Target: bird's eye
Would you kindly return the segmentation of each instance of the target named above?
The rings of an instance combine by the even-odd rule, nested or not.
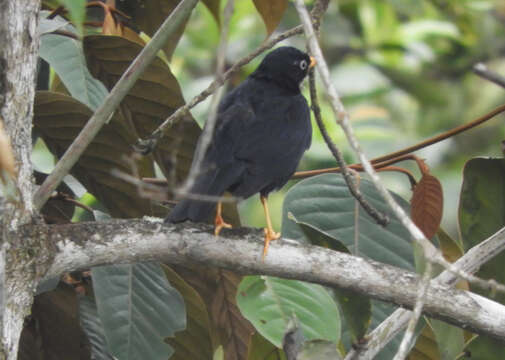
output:
[[[299,64],[299,66],[301,70],[305,70],[307,69],[307,65],[308,65],[306,60],[301,60]]]

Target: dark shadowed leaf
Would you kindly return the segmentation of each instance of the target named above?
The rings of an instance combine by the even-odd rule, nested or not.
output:
[[[497,231],[505,225],[505,199],[503,195],[505,191],[505,160],[500,158],[474,158],[466,163],[463,174],[463,181],[460,198],[459,209],[459,222],[461,235],[465,249],[469,249],[478,244]],[[480,336],[469,344],[468,349],[475,358],[492,359],[503,350],[504,343],[484,336]],[[485,279],[492,278],[501,283],[505,283],[505,273],[502,268],[505,260],[505,254],[502,253],[483,265],[477,275]],[[505,295],[498,293],[493,299],[505,304]],[[488,292],[476,288],[471,290],[489,296]]]
[[[337,306],[325,288],[319,285],[300,281],[283,279],[265,276],[246,276],[240,284],[237,296],[237,302],[242,313],[264,337],[278,347],[282,347],[282,340],[293,315],[297,318],[304,335],[308,339],[325,339],[336,342],[340,340],[340,318]]]
[[[36,296],[32,308],[31,316],[24,329],[21,336],[19,352],[19,359],[27,360],[46,359],[52,360],[63,359],[90,359],[90,345],[85,333],[81,328],[79,323],[77,298],[74,289],[66,284],[61,283],[56,289]]]
[[[133,166],[137,167],[139,176],[153,176],[154,172],[151,159],[147,157],[140,159],[135,158],[131,145],[136,140],[122,116],[121,112],[116,112],[110,122],[103,127],[74,167],[71,172],[89,192],[98,198],[103,205],[107,207],[113,217],[138,217],[148,214],[163,214],[165,210],[158,207],[150,201],[141,197],[136,186],[124,181],[110,174],[112,169],[116,169],[127,174],[133,175]],[[40,134],[52,153],[59,158],[70,145],[82,129],[92,114],[91,109],[71,97],[57,93],[45,91],[40,91],[36,93],[34,112],[34,128]]]
[[[175,352],[171,358],[173,360],[183,360],[187,359],[198,360],[204,360],[211,359],[213,355],[213,351],[218,339],[214,339],[215,335],[211,325],[208,312],[205,304],[200,295],[174,271],[166,265],[161,265],[164,272],[169,282],[182,296],[186,307],[187,319],[187,325],[185,330],[176,333],[174,337],[166,340],[173,348]]]
[[[174,269],[181,277],[197,291],[205,302],[210,315],[212,326],[216,331],[219,343],[222,344],[225,360],[240,360],[246,358],[248,351],[248,347],[251,335],[254,333],[254,329],[247,319],[243,317],[236,303],[236,295],[239,284],[242,277],[233,272],[193,265],[191,269],[175,265]]]
[[[166,359],[173,353],[173,349],[162,340],[168,336],[174,336],[175,332],[184,330],[186,326],[186,316],[184,303],[181,296],[168,282],[163,271],[157,263],[138,263],[130,265],[115,265],[92,268],[93,285],[98,313],[103,324],[110,352],[119,359],[146,359],[159,360]]]
[[[167,64],[157,57],[141,76],[130,91],[121,104],[122,113],[127,121],[132,124],[138,138],[146,138],[170,115],[179,107],[185,104],[179,84],[168,68]],[[108,89],[112,88],[129,65],[143,48],[138,44],[123,38],[114,36],[97,36],[87,36],[84,40],[84,50],[91,73],[103,82]],[[175,125],[159,143],[153,155],[167,178],[179,181],[185,178],[190,166],[195,145],[201,130],[190,114]],[[175,165],[172,159],[175,155]]]
[[[423,174],[421,181],[415,185],[411,202],[411,216],[412,220],[429,240],[433,237],[439,229],[442,218],[443,210],[443,193],[441,184],[437,178],[429,174]]]
[[[74,213],[75,205],[69,201],[76,198],[76,197],[71,188],[63,182],[56,188],[56,196],[51,196],[41,210],[43,216],[46,223],[51,224],[61,224],[70,223]],[[34,170],[34,177],[37,185],[41,185],[48,175]]]
[[[79,309],[80,323],[90,342],[91,348],[91,360],[115,360],[109,352],[103,326],[100,317],[99,317],[94,299],[88,296],[82,296],[79,300]]]
[[[255,6],[257,10],[261,16],[265,24],[267,32],[267,37],[274,32],[281,20],[283,16],[288,4],[288,0],[253,0]]]

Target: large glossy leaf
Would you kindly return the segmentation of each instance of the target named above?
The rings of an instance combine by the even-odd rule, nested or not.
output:
[[[309,241],[298,225],[288,214],[293,214],[297,221],[309,224],[330,237],[338,240],[355,254],[355,208],[356,202],[350,193],[341,175],[335,174],[327,174],[303,180],[291,188],[285,198],[283,210],[283,236],[301,241]],[[410,235],[394,216],[374,187],[367,179],[360,179],[360,190],[367,201],[383,213],[387,214],[392,221],[384,228],[380,226],[361,209],[359,209],[358,225],[358,248],[360,256],[364,256],[382,262],[405,268],[411,270],[415,270],[413,252],[410,240]],[[395,309],[391,306],[377,301],[372,301],[371,329],[381,322]],[[394,355],[399,342],[396,337],[376,358],[383,360],[391,359]],[[408,211],[408,206],[407,202],[393,193],[394,198]],[[349,327],[343,327],[343,339],[347,339]],[[328,239],[327,244],[333,243]]]
[[[181,277],[197,291],[205,302],[211,318],[212,326],[216,331],[219,342],[222,346],[226,360],[239,360],[247,358],[249,341],[254,329],[247,319],[243,317],[236,303],[236,295],[239,284],[242,277],[233,272],[199,266],[193,266],[189,268],[179,266],[175,266],[174,269]]]
[[[115,265],[92,268],[93,285],[98,313],[103,324],[110,351],[116,357],[121,360],[136,359],[166,359],[173,353],[173,349],[162,340],[168,336],[174,336],[175,332],[185,329],[186,325],[186,316],[184,303],[181,296],[168,282],[163,271],[157,263],[138,263],[129,265]]]
[[[110,174],[112,168],[128,174],[133,175],[132,164],[136,166],[139,176],[150,176],[154,174],[151,160],[147,158],[135,160],[131,145],[135,140],[120,112],[116,112],[110,122],[103,127],[70,172],[85,186],[88,191],[98,198],[103,205],[107,207],[113,217],[138,217],[148,214],[162,214],[164,210],[157,207],[151,201],[141,197],[137,187]],[[71,97],[57,93],[45,91],[36,92],[34,111],[34,129],[41,135],[51,152],[59,159],[82,129],[92,114],[91,109]]]
[[[461,235],[466,249],[473,247],[494,233],[505,225],[505,199],[503,195],[505,191],[505,160],[500,158],[474,158],[466,163],[463,174],[463,181],[460,198],[459,211],[459,222]],[[505,343],[480,335],[476,340],[472,341],[467,349],[477,358],[486,360],[494,359],[497,353],[502,353]],[[484,278],[493,278],[501,283],[505,282],[505,273],[502,268],[505,260],[505,254],[500,254],[482,266],[477,275]],[[497,293],[495,300],[505,303],[505,296]],[[472,291],[483,293],[478,287]],[[489,295],[485,291],[484,295]]]
[[[344,289],[334,288],[333,290],[338,301],[342,313],[345,320],[345,326],[350,332],[353,343],[357,343],[365,334],[370,324],[371,318],[371,311],[372,307],[371,300],[365,296]],[[339,240],[307,223],[297,222],[304,234],[312,244],[330,248],[334,250],[346,253],[350,253],[346,246],[342,244]]]
[[[121,107],[124,116],[135,128],[137,137],[146,138],[171,114],[179,107],[185,104],[179,84],[164,61],[157,57],[150,65],[135,84],[123,101]],[[91,73],[103,82],[111,90],[119,78],[142,49],[140,45],[120,37],[95,35],[84,37],[84,50]],[[185,178],[190,166],[195,145],[201,129],[189,114],[173,127],[159,143],[154,153],[155,158],[167,178],[179,181]],[[176,164],[171,163],[173,155],[175,155]]]
[[[286,9],[288,4],[288,0],[253,0],[255,6],[257,10],[261,16],[265,24],[268,36],[276,29],[282,18]]]
[[[354,244],[355,226],[354,220],[355,200],[350,193],[342,176],[338,174],[326,174],[304,180],[292,187],[286,196],[283,207],[283,236],[302,241],[305,237],[297,224],[289,218],[288,213],[292,213],[297,220],[309,224],[339,240],[355,254]],[[383,213],[389,216],[391,220],[387,227],[382,227],[361,209],[359,209],[359,231],[358,250],[359,254],[378,261],[407,269],[414,270],[413,252],[409,233],[396,218],[369,180],[361,179],[360,189],[365,199]],[[408,205],[405,200],[394,194],[393,195],[396,201],[408,211]]]
[[[67,36],[52,34],[46,34],[41,36],[41,40],[39,53],[40,57],[49,63],[61,80],[71,95],[82,103],[94,110],[101,104],[109,92],[102,83],[91,75],[86,65],[86,62],[80,41],[71,37]],[[68,25],[65,30],[72,32],[72,26]]]
[[[175,352],[171,358],[173,360],[183,360],[187,359],[198,360],[207,360],[212,358],[216,341],[214,332],[211,326],[208,312],[205,303],[197,292],[179,276],[176,272],[166,265],[161,266],[170,284],[182,295],[186,307],[187,319],[187,325],[185,330],[177,333],[174,338],[168,338],[167,342],[174,348]]]
[[[83,296],[79,298],[79,309],[80,323],[90,342],[91,348],[91,360],[114,360],[114,357],[109,352],[103,326],[100,317],[99,317],[94,299],[89,296]]]
[[[319,285],[300,281],[283,279],[265,276],[246,276],[242,281],[238,289],[237,302],[242,313],[255,327],[262,335],[276,346],[281,347],[283,337],[287,329],[292,315],[297,317],[306,339],[324,339],[337,343],[340,338],[340,315],[336,304],[325,288]]]

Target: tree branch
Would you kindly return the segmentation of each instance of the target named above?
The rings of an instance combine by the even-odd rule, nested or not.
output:
[[[362,360],[371,359],[402,330],[406,327],[411,315],[411,311],[398,309],[386,319],[370,333],[366,335],[366,343],[350,351],[344,360]],[[472,248],[452,265],[467,273],[475,273],[484,264],[496,256],[505,249],[505,227],[504,227],[484,241]],[[455,273],[449,270],[445,270],[432,281],[447,285],[454,285],[459,278]]]
[[[381,300],[394,303],[403,307],[412,308],[416,300],[419,278],[416,274],[388,265],[315,246],[303,246],[288,240],[280,240],[272,243],[268,256],[262,261],[263,234],[261,230],[242,228],[225,232],[228,237],[213,237],[211,226],[203,224],[188,224],[168,225],[146,220],[115,220],[102,223],[83,223],[67,225],[49,225],[26,226],[19,236],[44,239],[54,245],[58,251],[44,278],[51,278],[69,271],[104,264],[153,260],[189,266],[200,264],[230,269],[242,274],[262,274],[313,282],[328,286],[335,286],[354,291]],[[505,340],[505,306],[472,293],[431,282],[426,291],[423,312],[428,315],[476,332]]]

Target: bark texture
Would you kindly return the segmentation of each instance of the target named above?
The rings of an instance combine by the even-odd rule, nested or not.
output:
[[[21,239],[15,231],[21,224],[30,222],[33,214],[32,195],[33,190],[31,156],[31,132],[37,58],[39,41],[37,31],[40,0],[0,0],[0,63],[0,117],[13,148],[17,172],[17,201],[6,204],[2,216],[2,234],[0,254],[0,305],[2,340],[2,358],[17,359],[18,343],[25,316],[29,313],[33,298],[33,290],[36,285],[37,267],[31,263],[38,246],[31,248],[39,239]]]

